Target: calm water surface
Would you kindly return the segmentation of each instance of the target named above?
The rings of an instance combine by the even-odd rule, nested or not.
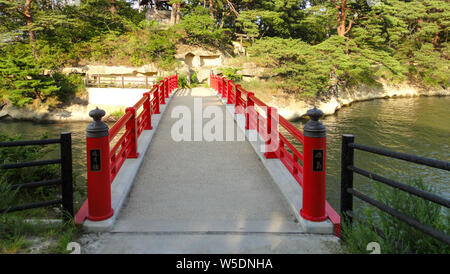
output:
[[[375,146],[380,146],[397,151],[443,160],[450,161],[450,97],[420,97],[418,98],[386,99],[356,103],[339,111],[335,115],[326,117],[323,122],[327,128],[328,137],[327,142],[328,155],[327,160],[327,199],[335,209],[339,209],[340,181],[339,183],[340,169],[341,134],[353,134],[357,143]],[[74,171],[77,176],[76,209],[85,197],[86,187],[85,179],[86,175],[85,166],[85,129],[88,123],[69,123],[41,124],[30,122],[16,122],[0,121],[0,133],[20,134],[26,139],[36,139],[44,132],[48,132],[50,137],[57,137],[60,132],[72,131],[73,146]],[[450,197],[450,172],[435,169],[357,151],[355,155],[356,166],[395,179],[406,181],[411,178],[420,177],[426,182],[433,185],[443,196]],[[355,183],[356,187],[370,194],[373,190],[374,183],[363,177],[355,175]],[[303,121],[293,123],[301,130],[304,125]]]

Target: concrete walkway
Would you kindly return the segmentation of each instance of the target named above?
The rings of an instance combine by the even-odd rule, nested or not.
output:
[[[244,141],[188,141],[175,142],[171,135],[171,127],[180,118],[171,118],[172,110],[178,106],[187,106],[193,112],[194,98],[202,98],[204,107],[215,105],[223,109],[223,115],[230,115],[220,101],[208,88],[196,88],[187,90],[179,90],[174,96],[162,118],[132,187],[129,197],[118,218],[111,232],[100,234],[89,234],[81,237],[82,251],[86,253],[328,253],[337,251],[337,238],[330,235],[313,235],[302,233],[301,229],[271,177],[248,142]],[[211,119],[203,119],[204,124]]]

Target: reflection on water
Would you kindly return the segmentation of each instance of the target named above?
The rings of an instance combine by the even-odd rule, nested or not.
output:
[[[339,180],[340,172],[341,134],[354,134],[356,142],[363,144],[375,146],[381,146],[398,151],[442,160],[450,161],[450,97],[421,97],[419,98],[385,99],[356,103],[349,107],[343,108],[335,115],[326,117],[323,121],[327,128],[328,137],[327,142],[327,199],[335,209],[339,209],[340,184]],[[22,134],[25,139],[37,139],[43,132],[48,132],[50,138],[57,137],[60,132],[71,131],[73,140],[73,149],[74,171],[77,177],[78,191],[75,195],[75,199],[78,203],[84,199],[86,194],[85,172],[85,129],[88,123],[39,124],[31,122],[14,122],[0,121],[0,133]],[[432,184],[446,197],[450,197],[450,176],[449,172],[426,167],[358,151],[355,155],[355,162],[357,166],[390,178],[402,179],[420,176],[428,183]],[[369,194],[374,189],[365,177],[355,175],[355,186]],[[304,122],[295,122],[296,126],[302,129]],[[81,206],[77,204],[75,208]]]

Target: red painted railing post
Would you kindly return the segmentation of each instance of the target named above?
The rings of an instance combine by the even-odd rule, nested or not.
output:
[[[178,89],[178,75],[176,72],[175,81],[175,89]]]
[[[164,85],[164,81],[162,80],[160,80],[159,90],[160,92],[160,96],[159,96],[161,100],[160,104],[165,104],[165,100]]]
[[[157,88],[156,89],[153,94],[154,100],[156,105],[155,109],[155,113],[153,114],[160,114],[160,109],[159,107],[160,103],[159,86],[160,85],[154,85],[153,88]]]
[[[304,219],[317,222],[319,221],[323,221],[327,218],[326,211],[325,189],[326,171],[326,127],[318,120],[323,116],[323,112],[316,108],[308,110],[307,114],[311,120],[305,125],[303,135],[304,133],[303,155],[304,159],[303,164],[303,205],[300,214]]]
[[[166,78],[168,77],[164,78],[164,92],[165,98],[169,98],[169,89],[168,78]]]
[[[225,76],[224,78],[223,76],[222,81],[223,85],[222,92],[222,98],[226,98],[227,97],[228,89],[228,82]]]
[[[254,96],[254,93],[250,92],[247,93],[246,102],[245,114],[246,120],[246,124],[245,128],[246,130],[250,129],[254,129],[250,122],[252,122],[249,120],[253,117],[254,111],[254,103],[251,97]]]
[[[278,137],[278,116],[277,109],[273,107],[267,107],[267,115],[266,144],[266,151],[264,154],[265,158],[270,159],[277,158],[277,152],[279,148]]]
[[[107,125],[100,120],[105,115],[105,111],[97,108],[94,110],[90,110],[89,115],[95,120],[89,124],[86,130],[87,173],[88,191],[88,219],[94,221],[100,221],[110,218],[114,213],[111,207],[110,153],[109,136],[109,129]]]
[[[228,80],[227,83],[227,88],[228,86],[227,93],[227,104],[232,104],[232,98],[233,100],[232,95],[233,95],[232,92],[232,80]]]
[[[217,78],[217,86],[218,86],[217,90],[218,94],[221,94],[222,87],[222,83],[221,78],[219,75]]]
[[[147,113],[147,117],[143,119],[147,119],[147,121],[145,124],[144,129],[147,130],[152,130],[152,126],[151,122],[152,118],[151,119],[152,113],[151,100],[151,96],[150,92],[146,92],[148,93],[144,93],[144,95],[146,98],[143,105],[143,111],[146,111]]]
[[[126,129],[131,131],[130,132],[130,140],[129,147],[130,151],[127,158],[138,158],[137,145],[138,136],[137,127],[136,110],[132,107],[130,107],[126,109],[126,113],[131,113],[132,116],[126,124]]]
[[[239,113],[239,109],[241,108],[240,104],[241,96],[241,91],[240,89],[241,85],[237,84],[235,86],[235,95],[234,99],[235,109],[235,114],[237,114]]]

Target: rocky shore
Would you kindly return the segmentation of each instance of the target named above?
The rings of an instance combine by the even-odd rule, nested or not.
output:
[[[323,111],[325,115],[331,115],[344,106],[348,106],[354,102],[385,98],[396,98],[420,96],[449,96],[450,92],[449,88],[445,89],[426,90],[404,84],[400,85],[390,85],[384,82],[381,87],[374,87],[360,86],[356,88],[340,91],[337,96],[333,96],[327,99],[317,100],[314,102],[310,102],[292,97],[284,98],[273,96],[271,100],[267,101],[268,105],[275,106],[278,110],[279,114],[289,120],[294,120],[305,116],[307,111],[315,106]],[[124,112],[125,107],[118,106],[91,104],[86,103],[82,104],[75,103],[65,107],[50,110],[46,107],[39,108],[27,107],[19,108],[6,103],[0,110],[0,119],[27,120],[42,122],[67,122],[92,121],[88,114],[90,110],[98,106],[106,111],[108,120],[115,121],[114,113]]]

